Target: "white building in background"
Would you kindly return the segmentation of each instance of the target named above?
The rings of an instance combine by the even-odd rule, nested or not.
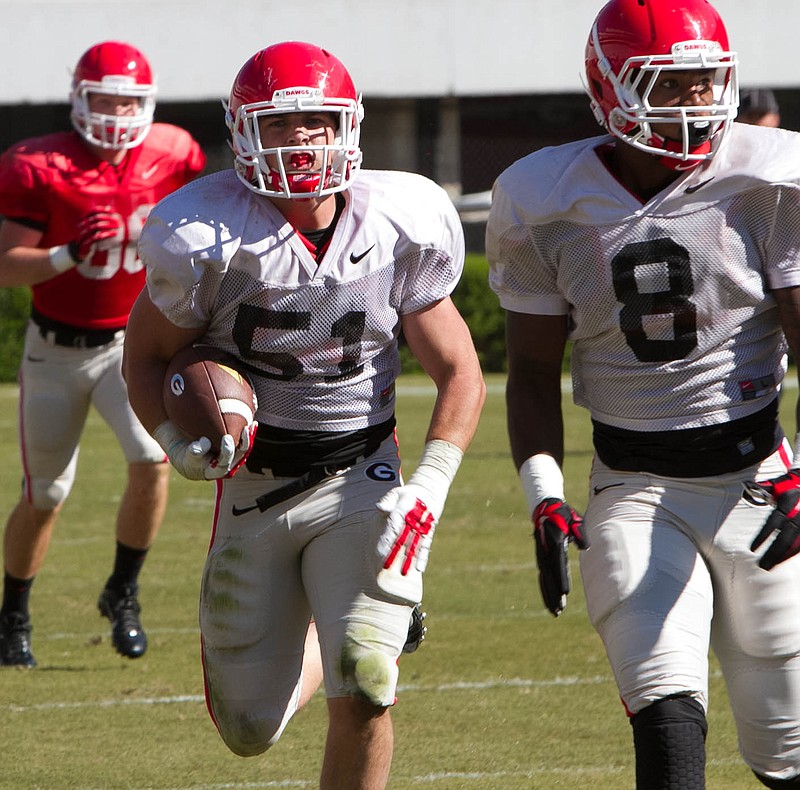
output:
[[[302,4],[265,0],[0,0],[0,104],[62,102],[68,72],[84,49],[102,39],[128,40],[149,55],[158,73],[162,101],[197,101],[225,97],[240,65],[255,51],[277,41],[288,39],[308,40],[329,48],[345,62],[365,97],[384,98],[496,95],[578,91],[583,62],[583,50],[591,23],[602,0],[306,0]],[[799,0],[715,0],[714,4],[725,19],[733,45],[742,58],[742,83],[792,88],[800,84],[800,72],[794,59],[800,20]]]
[[[130,42],[146,53],[159,77],[159,112],[167,111],[169,121],[194,123],[193,133],[207,132],[212,164],[228,166],[219,100],[225,97],[239,67],[251,54],[272,43],[288,39],[308,40],[331,49],[346,64],[365,99],[367,114],[363,143],[366,165],[422,171],[448,188],[456,200],[462,192],[486,192],[494,175],[528,149],[597,131],[582,95],[583,53],[590,26],[603,0],[306,0],[302,4],[259,0],[0,0],[0,148],[60,120],[69,89],[70,71],[83,50],[100,40],[117,39]],[[747,86],[767,86],[788,92],[800,87],[800,71],[795,61],[796,38],[800,25],[800,0],[713,0],[727,25],[733,48],[741,54],[740,82]],[[800,89],[797,101],[784,115],[800,126]],[[31,119],[30,106],[53,109]],[[480,211],[481,199],[472,199],[473,209]],[[209,104],[203,115],[196,104]]]

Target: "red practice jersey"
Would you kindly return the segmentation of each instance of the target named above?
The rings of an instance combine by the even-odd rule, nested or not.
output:
[[[33,286],[33,305],[43,316],[68,324],[89,329],[117,329],[126,325],[130,309],[144,285],[144,269],[137,253],[137,244],[141,229],[152,207],[164,197],[193,179],[205,167],[205,157],[198,143],[183,129],[171,125],[154,123],[143,144],[131,150],[117,167],[98,159],[75,132],[60,132],[19,142],[0,156],[0,214],[7,218],[42,230],[41,249],[64,244],[74,240],[78,221],[87,214],[102,208],[116,210],[121,218],[125,235],[118,246],[98,252],[78,266],[45,282]]]

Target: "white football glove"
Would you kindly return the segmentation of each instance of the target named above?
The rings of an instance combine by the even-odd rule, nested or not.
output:
[[[417,571],[423,572],[426,566],[434,532],[444,506],[446,495],[429,490],[425,486],[410,483],[390,490],[377,504],[378,509],[388,514],[386,526],[378,542],[377,550],[379,555],[383,560],[383,568],[388,569],[397,561],[402,575],[406,575],[410,569],[413,561]]]
[[[223,437],[223,443],[228,439],[226,451],[225,465],[229,468],[225,476],[232,477],[244,464],[246,460],[253,448],[256,434],[258,426],[258,422],[254,420],[243,428],[238,442],[235,446],[231,455],[229,447],[233,444],[233,437],[229,434]],[[223,465],[222,451],[222,447],[217,460],[218,465]],[[227,459],[230,454],[230,460]]]
[[[188,440],[172,421],[166,420],[153,431],[153,436],[165,452],[170,462],[181,475],[191,480],[212,480],[232,475],[244,461],[252,448],[252,440],[258,423],[253,422],[244,428],[237,444],[229,433],[222,437],[219,453],[215,455],[211,452],[211,442],[206,436],[193,440]]]
[[[442,513],[450,486],[463,456],[462,450],[445,440],[433,440],[427,443],[417,468],[406,484],[392,489],[377,503],[377,508],[388,514],[385,527],[378,541],[376,549],[380,562],[378,584],[385,591],[412,601],[422,592],[418,577],[425,571],[436,525]],[[407,594],[400,592],[405,587]]]

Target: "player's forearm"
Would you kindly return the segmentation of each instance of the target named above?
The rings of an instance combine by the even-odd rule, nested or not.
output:
[[[129,402],[134,412],[146,430],[152,434],[156,427],[168,419],[163,403],[162,390],[166,364],[157,360],[138,359],[126,353],[123,365],[123,372],[127,385]]]
[[[527,458],[542,453],[551,455],[560,466],[563,460],[563,420],[561,406],[560,371],[525,372],[517,374],[512,371],[508,377],[506,392],[508,429],[513,461],[518,469]]]
[[[165,373],[170,362],[177,351],[195,340],[203,333],[204,329],[182,329],[169,322],[149,299],[146,288],[140,294],[132,308],[126,332],[122,368],[127,384],[130,403],[141,423],[152,434],[156,427],[167,419],[162,396]]]
[[[471,366],[437,385],[438,391],[425,441],[436,439],[442,439],[455,445],[463,451],[467,449],[475,433],[485,399],[486,389],[484,380],[477,364],[474,368]]]
[[[31,286],[51,279],[63,272],[54,267],[48,250],[35,248],[17,247],[5,251],[0,256],[0,287],[8,287]]]

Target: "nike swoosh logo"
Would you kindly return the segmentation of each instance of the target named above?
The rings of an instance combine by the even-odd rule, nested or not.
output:
[[[696,192],[704,186],[711,182],[714,178],[713,176],[697,184],[688,187],[684,190],[686,194],[692,194]]]
[[[233,516],[237,517],[245,514],[254,510],[258,509],[258,505],[255,505],[243,508],[239,508],[234,504],[231,511]]]
[[[350,254],[350,262],[354,264],[358,263],[374,248],[375,244],[374,244],[358,256],[353,253]]]
[[[157,164],[147,170],[142,172],[141,177],[145,180],[149,179],[158,169],[159,165]]]
[[[620,483],[610,484],[605,486],[599,487],[594,487],[593,491],[595,495],[596,495],[608,489],[625,485],[621,481]]]

